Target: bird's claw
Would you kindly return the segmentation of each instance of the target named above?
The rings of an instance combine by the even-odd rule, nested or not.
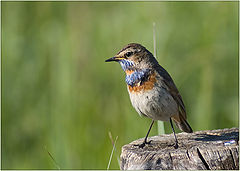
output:
[[[177,142],[176,144],[175,142],[174,148],[177,149],[179,147]]]
[[[144,141],[142,144],[134,144],[134,146],[138,146],[139,148],[143,148],[146,144],[150,144],[152,141],[151,139],[150,141],[146,142],[148,141]]]

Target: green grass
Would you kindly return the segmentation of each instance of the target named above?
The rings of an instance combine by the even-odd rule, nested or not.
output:
[[[57,169],[53,161],[49,156],[47,149],[61,169],[106,169],[113,146],[108,135],[109,130],[114,138],[118,136],[115,153],[111,162],[110,169],[120,169],[115,155],[120,155],[122,146],[134,140],[145,136],[150,124],[151,120],[147,118],[140,118],[131,105],[124,80],[124,74],[120,67],[117,63],[108,64],[103,61],[113,56],[125,45],[131,42],[141,43],[153,52],[152,22],[156,23],[157,60],[170,74],[174,80],[183,98],[187,111],[188,121],[194,130],[218,129],[238,126],[238,2],[2,2],[2,169]],[[170,123],[165,123],[165,133],[171,133]],[[158,135],[156,123],[149,136]]]

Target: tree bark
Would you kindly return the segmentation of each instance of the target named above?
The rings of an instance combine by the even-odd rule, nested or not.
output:
[[[177,134],[179,146],[176,150],[173,146],[175,142],[174,139],[173,134],[150,137],[148,140],[153,140],[150,144],[145,146],[144,148],[140,148],[134,145],[143,143],[143,138],[132,142],[122,147],[121,160],[121,170],[179,170],[183,169],[198,170],[233,170],[231,169],[238,170],[239,168],[239,156],[238,152],[239,144],[239,128],[230,128],[232,129],[211,130],[203,131],[199,131],[192,133],[181,133]]]

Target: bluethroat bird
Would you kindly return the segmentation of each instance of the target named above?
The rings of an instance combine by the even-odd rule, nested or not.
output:
[[[184,104],[181,96],[178,90],[171,77],[165,69],[159,64],[154,56],[143,46],[139,44],[135,43],[131,43],[126,46],[121,50],[113,57],[104,61],[107,62],[115,61],[119,63],[126,74],[125,82],[126,82],[131,102],[133,106],[140,116],[145,116],[151,118],[152,120],[150,127],[144,140],[142,144],[138,145],[142,149],[146,144],[150,144],[151,141],[147,141],[147,138],[151,129],[153,125],[156,120],[166,121],[170,121],[175,140],[174,148],[178,148],[178,143],[172,122],[174,120],[178,128],[183,131],[188,133],[192,133],[192,130],[186,119],[186,112]]]

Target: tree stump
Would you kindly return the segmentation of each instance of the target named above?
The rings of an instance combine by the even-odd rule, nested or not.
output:
[[[237,170],[239,169],[239,154],[238,150],[239,146],[239,128],[233,128],[229,129],[223,129],[215,130],[199,131],[192,133],[181,133],[177,134],[179,146],[177,150],[173,146],[175,142],[174,139],[173,134],[163,135],[151,137],[147,140],[152,140],[151,144],[147,145],[142,149],[137,146],[134,146],[134,144],[140,144],[143,142],[143,138],[132,142],[122,147],[121,160],[121,169],[124,170],[173,170],[191,169],[192,170],[228,170],[232,169]]]

